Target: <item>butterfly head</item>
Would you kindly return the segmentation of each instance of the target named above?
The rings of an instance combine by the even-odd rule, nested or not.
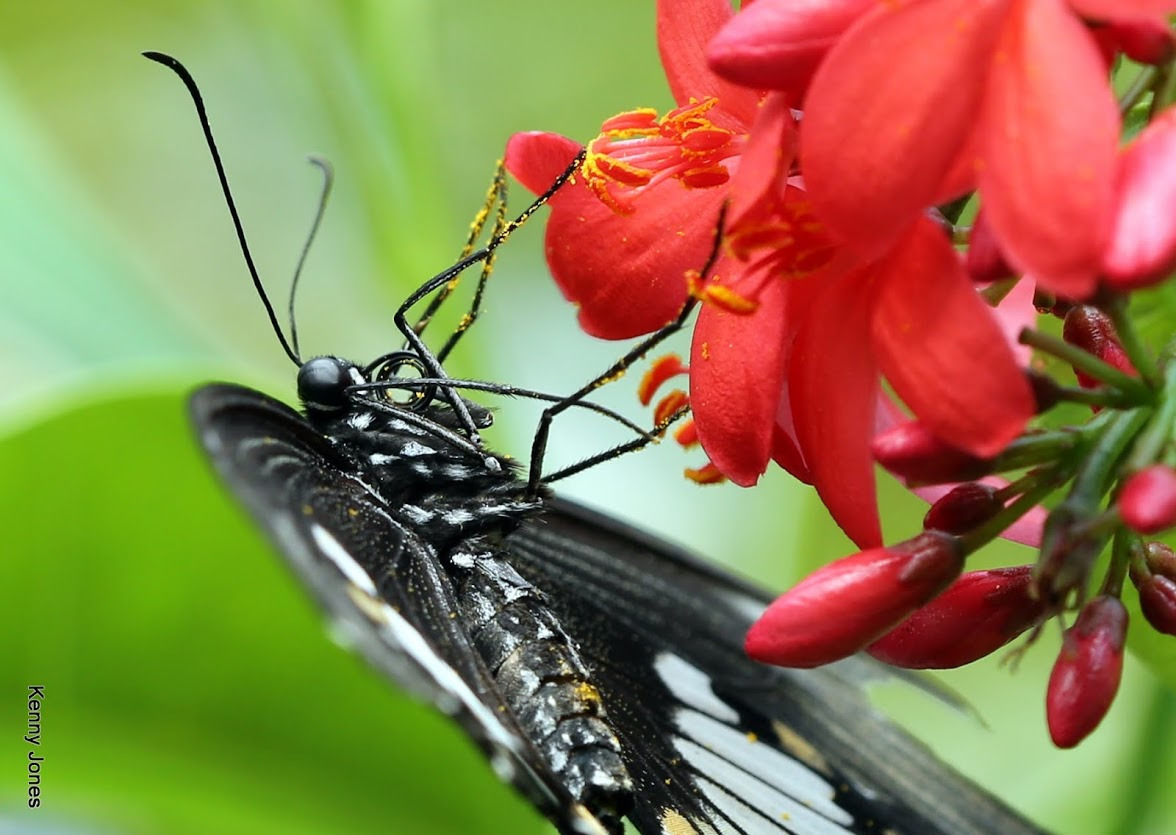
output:
[[[306,361],[300,366],[297,377],[297,392],[309,417],[336,418],[359,409],[387,412],[412,412],[437,425],[453,430],[461,427],[450,404],[440,390],[444,384],[426,382],[423,363],[412,352],[402,351],[382,358],[375,363],[363,368],[348,360],[334,356],[319,356]],[[485,428],[493,423],[493,414],[489,409],[466,398],[461,398],[478,429]]]
[[[319,356],[302,363],[297,376],[297,387],[298,395],[308,412],[331,413],[346,410],[353,405],[352,387],[369,382],[358,367],[350,361],[335,356]]]

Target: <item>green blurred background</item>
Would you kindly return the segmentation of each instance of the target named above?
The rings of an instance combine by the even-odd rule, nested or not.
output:
[[[393,306],[409,289],[453,260],[510,132],[541,127],[588,139],[604,117],[632,106],[669,104],[654,48],[652,3],[614,0],[591,4],[378,2],[134,2],[96,4],[45,0],[0,10],[0,504],[5,537],[0,575],[0,831],[177,833],[246,832],[541,833],[549,828],[492,775],[466,740],[433,712],[398,693],[333,644],[300,589],[220,489],[193,448],[182,399],[197,384],[213,377],[248,382],[289,400],[294,379],[250,287],[187,95],[175,77],[138,56],[144,48],[181,57],[200,82],[260,269],[281,306],[320,186],[304,155],[321,152],[337,166],[336,191],[305,277],[300,306],[303,351],[367,358],[390,348]],[[878,696],[944,756],[1044,824],[1063,832],[1157,832],[1171,817],[1176,763],[1170,694],[1142,664],[1132,663],[1111,717],[1077,752],[1054,752],[1044,730],[1042,692],[1059,636],[1050,628],[1013,673],[993,661],[943,677],[977,707],[978,719],[891,686]],[[757,490],[694,487],[680,478],[680,468],[700,462],[666,445],[574,478],[565,491],[779,586],[849,547],[809,494],[773,472]],[[598,372],[620,349],[584,338],[545,274],[537,223],[504,249],[485,316],[455,360],[458,373],[564,392]],[[42,807],[26,809],[26,688],[44,684]],[[569,419],[554,431],[555,463],[569,463],[620,439],[598,420]],[[536,413],[526,403],[502,402],[492,442],[506,451],[525,456]],[[916,527],[920,504],[892,488],[884,495],[898,536]],[[606,401],[638,417],[630,378],[607,393]],[[1025,561],[1011,546],[989,557],[992,563]]]

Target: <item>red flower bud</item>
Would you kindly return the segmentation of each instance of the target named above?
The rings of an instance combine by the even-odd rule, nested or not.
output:
[[[824,0],[818,3],[775,3],[744,4],[738,14],[708,42],[706,54],[711,70],[735,84],[756,88],[786,90],[799,94],[806,90],[812,76],[824,55],[846,28],[872,5],[871,0]]]
[[[1078,744],[1096,728],[1110,707],[1118,688],[1121,677],[1128,613],[1119,599],[1105,595],[1094,598],[1084,606],[1073,626],[1066,631],[1062,648],[1053,668],[1047,689],[1046,708],[1048,726],[1053,743],[1061,748],[1069,748]]]
[[[1160,66],[1172,59],[1176,43],[1166,20],[1160,17],[1153,18],[1140,17],[1109,20],[1099,28],[1099,39],[1137,63]]]
[[[869,646],[868,652],[881,661],[897,666],[918,669],[942,669],[958,667],[988,655],[1006,644],[1036,623],[1045,611],[1045,604],[1032,594],[1032,566],[1014,567],[970,572],[963,575],[931,602],[914,612],[897,627]]]
[[[969,482],[956,487],[933,504],[924,517],[923,528],[929,530],[939,530],[949,534],[960,535],[969,531],[990,519],[1004,508],[1003,502],[997,496],[997,490],[992,486],[976,482]]]
[[[1162,464],[1154,464],[1129,476],[1120,490],[1117,502],[1120,515],[1127,526],[1139,533],[1146,535],[1154,534],[1176,525],[1176,470]]]
[[[936,484],[971,480],[987,474],[989,469],[988,462],[949,445],[939,439],[920,421],[908,421],[884,432],[873,438],[872,449],[875,459],[890,472],[912,485]]]
[[[813,667],[841,659],[864,648],[942,590],[962,569],[963,555],[955,538],[933,530],[898,545],[871,549],[841,559],[815,571],[775,601],[749,629],[744,646],[749,656],[756,660],[788,667]]]
[[[1147,621],[1159,632],[1169,635],[1176,635],[1176,581],[1162,575],[1150,575],[1135,582],[1139,592],[1141,610]]]
[[[1070,309],[1065,318],[1063,328],[1063,336],[1066,341],[1080,348],[1125,373],[1135,375],[1135,371],[1118,340],[1113,324],[1108,316],[1096,308],[1088,305],[1079,305]],[[1094,388],[1100,386],[1102,382],[1075,369],[1076,379],[1083,388]]]
[[[965,269],[974,282],[987,283],[1002,280],[1014,276],[1014,270],[1006,261],[997,239],[990,226],[986,221],[984,213],[982,209],[977,215],[969,236],[968,247],[965,258]]]
[[[1160,575],[1176,581],[1176,554],[1171,547],[1162,542],[1155,541],[1147,543],[1144,547],[1145,560],[1150,571],[1154,574]]]
[[[1167,277],[1176,266],[1176,225],[1169,221],[1176,212],[1176,107],[1168,107],[1120,153],[1114,195],[1112,199],[1112,227],[1102,259],[1106,282],[1115,290],[1129,290],[1150,285]]]

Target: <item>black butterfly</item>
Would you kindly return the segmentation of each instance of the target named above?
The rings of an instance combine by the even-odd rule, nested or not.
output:
[[[791,671],[758,665],[742,654],[743,633],[769,600],[768,594],[643,533],[549,494],[535,464],[524,479],[509,459],[483,449],[477,431],[489,424],[490,412],[457,394],[459,386],[517,393],[521,390],[448,379],[435,356],[404,320],[406,307],[445,286],[458,270],[491,256],[483,249],[426,283],[397,313],[409,346],[363,367],[333,356],[301,361],[297,386],[304,414],[254,390],[227,384],[205,385],[191,399],[191,413],[201,442],[223,480],[258,520],[333,621],[368,661],[405,688],[452,716],[485,752],[493,768],[565,833],[617,833],[625,817],[642,833],[1038,832],[1037,828],[937,760],[930,751],[871,709],[860,687],[881,665],[857,658],[821,670]],[[192,78],[173,58],[147,54],[178,72],[193,93],[234,218],[227,185]],[[410,393],[399,403],[388,396],[396,389]],[[416,369],[415,381],[399,377],[404,368]],[[584,402],[565,398],[552,411]]]

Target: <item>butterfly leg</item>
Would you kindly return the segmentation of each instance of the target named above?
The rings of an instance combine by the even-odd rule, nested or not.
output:
[[[650,351],[683,328],[697,304],[697,298],[690,296],[674,319],[636,345],[617,361],[578,390],[543,412],[533,439],[528,487],[529,492],[536,492],[541,484],[547,484],[579,472],[597,464],[640,449],[660,438],[670,425],[689,413],[689,406],[683,406],[661,420],[650,431],[631,441],[611,448],[578,463],[545,476],[541,470],[551,424],[555,416],[585,399],[592,392],[618,379],[635,363],[647,356]],[[703,280],[711,273],[721,253],[726,207],[724,203],[717,220],[711,251],[699,275]]]

